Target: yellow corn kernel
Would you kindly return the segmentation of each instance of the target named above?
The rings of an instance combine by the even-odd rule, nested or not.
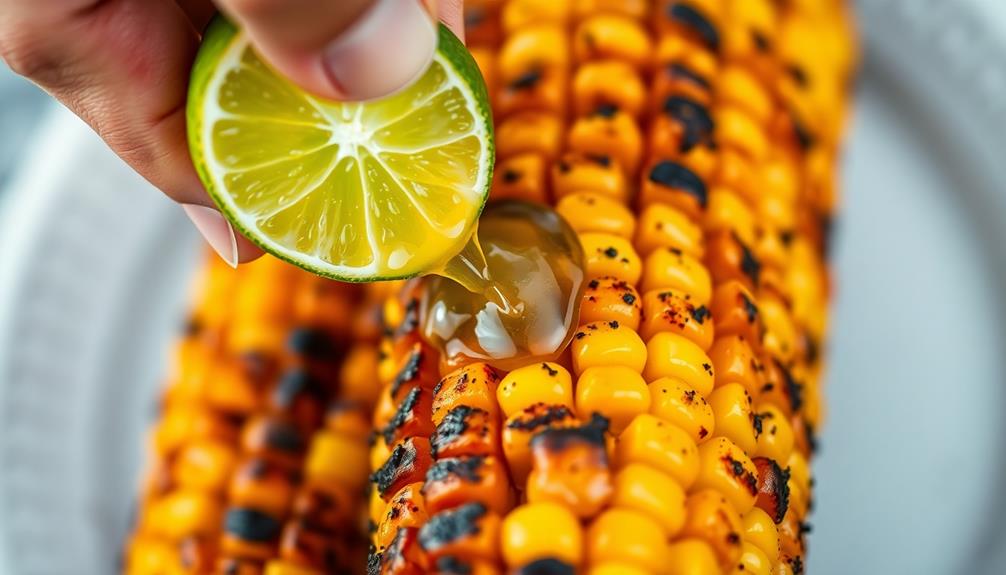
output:
[[[588,278],[598,278],[608,276],[614,277],[633,285],[637,283],[642,273],[642,262],[629,241],[625,238],[611,234],[597,233],[592,232],[579,234],[585,257],[585,265]]]
[[[379,377],[378,368],[380,360],[377,348],[372,345],[359,344],[351,348],[340,370],[340,397],[369,406],[375,405],[380,394],[381,386],[375,384]]]
[[[713,389],[714,374],[712,361],[699,346],[687,338],[678,334],[666,332],[661,332],[654,335],[646,344],[646,363],[643,373],[644,378],[651,382],[664,377],[671,377],[679,379],[706,397]]]
[[[643,299],[643,322],[639,332],[646,341],[659,332],[675,333],[686,337],[706,352],[713,344],[714,334],[713,318],[709,314],[709,307],[692,302],[692,298],[689,294],[676,292],[672,290],[654,290],[645,293]]]
[[[792,452],[794,441],[794,435],[791,425],[783,412],[771,404],[759,405],[756,411],[756,416],[760,424],[761,429],[757,438],[757,446],[754,452],[754,457],[767,457],[779,462],[787,462]]]
[[[622,15],[637,19],[641,19],[647,16],[649,8],[648,0],[574,0],[573,10],[576,17],[581,18],[587,17],[599,13],[609,13]]]
[[[503,120],[496,128],[496,152],[499,162],[520,154],[531,153],[538,154],[549,160],[555,159],[559,154],[562,148],[563,125],[560,118],[551,114],[540,112],[522,112],[511,116]]]
[[[287,561],[269,561],[265,566],[263,575],[323,575],[323,572],[313,569],[291,563]]]
[[[194,442],[182,448],[175,458],[171,463],[171,476],[180,488],[189,488],[200,491],[218,491],[225,486],[233,471],[237,462],[237,455],[233,446],[226,442],[208,439]]]
[[[571,345],[572,359],[574,372],[579,375],[589,368],[603,366],[623,366],[639,373],[647,364],[647,347],[640,338],[637,332],[614,321],[588,323],[575,332]]]
[[[577,115],[584,116],[602,111],[608,106],[637,118],[643,113],[646,102],[647,92],[642,80],[631,65],[617,60],[606,60],[586,63],[579,67],[573,77],[572,86],[574,110]]]
[[[491,200],[514,199],[540,203],[547,203],[549,199],[547,187],[547,163],[544,157],[536,153],[521,153],[499,162],[494,173],[494,179],[491,190]]]
[[[810,493],[810,471],[808,463],[803,454],[798,450],[793,450],[787,460],[785,466],[780,462],[781,466],[788,469],[790,473],[790,478],[804,493]]]
[[[570,58],[567,35],[563,27],[546,24],[523,27],[523,28],[510,35],[500,49],[497,69],[501,83],[508,83],[531,69],[564,69],[568,67]]]
[[[724,230],[732,231],[747,245],[752,245],[756,238],[755,229],[756,229],[754,213],[742,197],[728,188],[722,187],[714,187],[710,192],[708,198],[708,205],[703,217],[703,228],[709,232]]]
[[[714,113],[717,139],[721,146],[732,147],[745,153],[752,161],[761,162],[768,154],[769,144],[764,131],[747,113],[733,106],[723,106],[717,108]]]
[[[740,383],[751,395],[756,396],[762,394],[763,379],[760,370],[760,362],[748,342],[743,336],[727,335],[716,339],[709,351],[709,356],[713,364],[715,372],[715,385],[721,386],[733,383]]]
[[[531,440],[538,432],[548,429],[566,428],[578,426],[579,422],[575,417],[574,410],[563,406],[554,406],[539,404],[528,408],[507,418],[504,423],[501,438],[502,448],[508,464],[511,476],[515,485],[524,486],[532,466]]]
[[[708,401],[714,412],[716,433],[729,439],[747,453],[754,453],[757,445],[756,434],[752,412],[752,400],[751,396],[742,385],[734,383],[716,387],[709,396]]]
[[[722,69],[717,81],[716,98],[720,104],[736,107],[746,113],[755,121],[762,126],[768,125],[773,109],[773,102],[768,92],[757,77],[740,65],[731,65]]]
[[[614,493],[610,503],[612,507],[632,509],[648,515],[663,527],[665,537],[674,537],[681,529],[685,521],[685,492],[678,482],[669,475],[650,466],[638,463],[630,463],[622,468],[614,477]]]
[[[651,399],[650,413],[664,420],[676,425],[688,433],[696,443],[701,443],[711,438],[715,430],[715,420],[713,410],[705,398],[694,389],[679,379],[671,377],[664,377],[649,383]]]
[[[618,562],[637,566],[652,572],[657,572],[666,567],[668,546],[666,539],[659,524],[649,516],[638,511],[615,507],[602,512],[590,525],[587,532],[587,548],[588,558],[591,563]]]
[[[742,545],[742,552],[738,564],[730,573],[730,575],[771,575],[771,568],[772,564],[770,560],[761,549],[750,543],[745,541]]]
[[[186,537],[213,536],[220,525],[223,511],[217,497],[211,494],[187,490],[177,490],[152,502],[147,509],[140,531],[176,541]]]
[[[694,538],[683,538],[671,544],[669,550],[668,575],[721,575],[721,572],[716,555],[711,546],[703,540]]]
[[[529,69],[519,76],[510,79],[495,95],[494,116],[497,122],[517,112],[537,111],[563,116],[569,100],[568,70],[556,68],[541,69],[534,63]]]
[[[696,305],[704,305],[709,303],[712,293],[712,282],[709,272],[701,262],[693,257],[673,248],[660,248],[653,251],[647,256],[642,273],[641,288],[644,293],[653,290],[674,290],[691,295]]]
[[[608,562],[593,566],[589,570],[588,575],[649,575],[649,571],[631,564],[611,562]]]
[[[176,545],[156,537],[144,536],[135,536],[129,542],[126,558],[126,567],[124,571],[125,575],[152,575],[160,573],[175,574],[186,573],[181,563],[182,559]]]
[[[512,567],[518,567],[539,559],[552,557],[573,565],[578,565],[582,562],[584,554],[583,534],[578,518],[564,506],[550,502],[527,503],[511,511],[504,519],[502,525],[502,553],[506,564]]]
[[[628,202],[629,190],[623,170],[610,156],[597,156],[573,153],[568,153],[555,162],[552,171],[552,190],[555,198],[563,198],[570,195],[587,191],[602,194],[623,203]]]
[[[754,505],[757,492],[757,469],[749,457],[735,444],[724,436],[717,436],[698,447],[700,467],[695,483],[697,489],[707,488],[715,490],[726,498],[738,513],[743,514],[750,510]]]
[[[759,313],[765,327],[762,343],[767,351],[784,363],[789,363],[794,357],[797,350],[797,341],[798,337],[796,329],[792,322],[792,317],[785,304],[773,294],[765,293],[759,297]]]
[[[370,469],[379,469],[392,453],[388,444],[382,440],[380,441],[375,441],[371,447],[369,453],[368,458]]]
[[[761,550],[769,559],[775,559],[779,552],[779,542],[777,528],[773,520],[765,511],[758,507],[755,507],[742,516],[743,540],[752,544]]]
[[[695,258],[701,258],[704,253],[704,239],[702,228],[690,220],[685,214],[678,210],[659,202],[648,204],[640,214],[634,244],[639,254],[644,257],[660,248],[667,248],[676,249]]]
[[[642,300],[635,288],[626,282],[615,278],[604,277],[593,279],[589,281],[581,299],[579,322],[583,324],[601,321],[616,321],[621,325],[633,330],[638,330],[642,312]]]
[[[641,161],[644,143],[640,128],[631,115],[617,110],[612,116],[595,114],[577,119],[570,128],[567,139],[568,148],[573,151],[592,156],[600,156],[612,158],[629,174],[635,174]]]
[[[693,484],[699,472],[698,448],[688,433],[676,426],[649,414],[641,414],[635,418],[619,436],[615,446],[615,459],[621,468],[633,462],[649,465],[668,474],[686,489]]]
[[[641,70],[646,68],[650,61],[652,50],[650,38],[643,26],[633,18],[614,14],[598,14],[586,18],[578,25],[573,38],[573,55],[580,62],[595,60],[618,60],[626,62]]]
[[[544,23],[560,25],[566,23],[571,13],[571,0],[558,0],[547,2],[541,2],[537,0],[510,0],[504,4],[501,16],[503,28],[507,33],[515,35],[528,26]]]
[[[701,489],[690,494],[686,501],[686,521],[681,533],[685,537],[695,537],[703,540],[711,546],[721,567],[727,567],[736,564],[742,552],[742,526],[740,515],[724,495],[714,489]]]
[[[570,225],[575,231],[582,234],[592,232],[611,234],[631,239],[635,232],[636,224],[633,212],[620,201],[608,195],[596,192],[585,191],[568,195],[559,200],[556,206],[556,210]]]
[[[619,434],[632,420],[638,414],[649,411],[651,399],[649,388],[638,371],[620,365],[591,367],[581,372],[576,384],[576,410],[581,418],[586,418],[595,413],[599,413],[609,420],[609,432]]]
[[[497,400],[506,417],[512,416],[537,403],[574,407],[572,379],[568,371],[559,364],[547,362],[528,365],[509,372],[502,380],[496,390]]]
[[[305,475],[308,481],[321,484],[333,483],[353,488],[361,488],[366,484],[369,474],[369,458],[367,445],[348,436],[323,430],[315,434],[309,449],[305,465]]]
[[[382,498],[378,489],[371,489],[368,498],[368,518],[375,526],[380,525],[388,508],[387,502]],[[377,467],[371,467],[377,470],[383,462],[382,460]],[[377,534],[376,532],[372,535],[376,539]]]
[[[778,561],[771,572],[772,575],[795,575],[792,569],[789,564],[784,561]]]

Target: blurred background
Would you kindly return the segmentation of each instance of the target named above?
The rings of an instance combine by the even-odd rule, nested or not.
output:
[[[1006,573],[1005,497],[1000,486],[1006,482],[1006,364],[1006,8],[1003,0],[863,0],[858,2],[865,52],[855,118],[843,165],[844,209],[836,230],[836,297],[827,387],[828,417],[814,471],[817,489],[809,556],[810,574],[927,574]],[[112,573],[129,514],[145,429],[150,420],[168,346],[183,317],[188,281],[200,254],[198,241],[181,212],[118,161],[84,125],[4,68],[0,70],[0,575]]]

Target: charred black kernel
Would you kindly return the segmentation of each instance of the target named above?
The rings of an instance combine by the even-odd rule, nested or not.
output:
[[[511,184],[518,182],[522,178],[522,174],[518,171],[511,169],[505,169],[502,173],[502,180],[504,183]]]
[[[574,337],[578,340],[583,339],[587,334],[583,332],[577,332]]]
[[[804,535],[812,533],[813,529],[812,525],[807,522],[801,522],[799,526],[800,535]]]
[[[386,444],[391,445],[394,441],[397,430],[407,423],[420,399],[423,391],[420,387],[414,387],[403,399],[398,406],[394,415],[388,422],[382,431],[382,434]]]
[[[376,484],[379,491],[382,496],[386,495],[395,482],[402,470],[409,468],[415,461],[417,455],[414,446],[410,443],[397,445],[388,458],[371,476],[371,481]]]
[[[752,40],[756,48],[761,52],[767,52],[771,49],[771,44],[767,36],[759,30],[752,30],[751,33]]]
[[[303,327],[293,330],[287,342],[288,349],[293,353],[301,355],[313,359],[330,359],[335,353],[335,347],[334,343],[327,333],[319,329],[307,328]]]
[[[758,319],[759,314],[759,310],[755,303],[748,297],[746,293],[741,292],[742,305],[743,305],[747,316],[748,322],[752,324]]]
[[[708,198],[706,185],[699,176],[683,165],[671,161],[665,160],[656,164],[649,173],[649,180],[660,185],[681,191],[694,197],[703,208],[707,206]]]
[[[306,446],[306,443],[298,428],[291,423],[280,421],[270,421],[267,425],[265,433],[265,443],[268,448],[290,453],[298,454],[303,452]]]
[[[776,360],[775,362],[779,370],[783,377],[784,383],[790,402],[792,411],[797,412],[800,410],[803,404],[803,384],[795,379],[790,370],[785,367],[782,363]]]
[[[193,338],[199,335],[203,330],[203,326],[196,318],[191,318],[183,325],[183,336],[189,338]]]
[[[794,575],[802,575],[804,572],[804,566],[801,557],[797,556],[789,561],[792,570]]]
[[[673,78],[686,80],[704,89],[709,89],[710,85],[709,81],[701,75],[680,63],[672,63],[667,68],[668,74]]]
[[[804,424],[806,439],[811,452],[814,454],[818,453],[820,447],[820,443],[814,427],[811,423],[805,420]]]
[[[410,355],[408,359],[395,378],[392,383],[390,391],[392,397],[396,396],[402,385],[418,376],[421,364],[423,360],[423,352],[420,350],[415,350]]]
[[[380,575],[382,563],[382,554],[375,552],[377,551],[372,547],[368,554],[366,569],[367,575]]]
[[[758,457],[753,460],[759,471],[758,486],[758,492],[770,495],[774,503],[774,513],[771,518],[777,524],[782,522],[788,509],[790,492],[789,488],[790,470],[782,469],[775,460],[767,457]]]
[[[544,558],[532,562],[525,565],[515,572],[515,575],[574,575],[576,571],[573,565],[568,564],[558,559],[552,558]]]
[[[456,557],[446,556],[438,559],[436,563],[436,572],[442,575],[469,575],[472,571],[471,566],[465,563]]]
[[[761,264],[747,245],[734,233],[733,238],[741,248],[742,252],[741,265],[741,271],[750,278],[753,284],[758,286],[761,268]]]
[[[542,74],[541,70],[535,69],[522,74],[513,80],[508,86],[512,90],[522,90],[534,88],[542,78]]]
[[[612,259],[617,257],[618,256],[618,252],[616,248],[612,247],[607,247],[603,252],[605,256]]]
[[[591,420],[583,425],[578,427],[551,429],[546,429],[535,434],[530,441],[530,446],[534,449],[542,448],[550,452],[562,451],[573,445],[587,445],[597,448],[603,461],[607,461],[604,435],[609,425],[609,420],[596,412],[591,415]]]
[[[812,365],[816,363],[820,356],[820,346],[817,340],[809,334],[805,339],[806,352],[805,356],[807,363]]]
[[[558,169],[560,173],[567,173],[571,171],[572,167],[569,162],[564,160],[560,160],[557,165]]]
[[[763,422],[765,414],[756,413],[752,413],[751,417],[752,419],[752,426],[754,430],[756,440],[763,432]]]
[[[608,322],[609,327],[613,329],[618,329],[619,325],[618,321],[613,320]]]
[[[233,508],[227,511],[224,523],[224,532],[244,541],[253,542],[269,542],[275,540],[279,535],[283,524],[277,519],[263,512],[249,508]]]
[[[299,397],[308,396],[320,398],[323,392],[322,384],[305,370],[298,368],[292,368],[283,373],[272,394],[272,400],[275,406],[281,409],[289,409]]]
[[[809,131],[803,120],[799,118],[795,111],[791,111],[790,114],[791,121],[797,142],[801,149],[805,152],[811,149],[816,143],[816,139],[813,134]]]
[[[745,469],[742,462],[734,459],[729,455],[725,455],[722,459],[727,466],[729,472],[739,481],[743,484],[752,495],[758,494],[758,478],[752,473]]]
[[[594,110],[594,114],[606,118],[613,118],[618,111],[618,106],[611,104],[602,104],[597,106]]]
[[[481,456],[462,457],[445,458],[434,462],[427,471],[426,478],[427,483],[438,481],[442,481],[451,477],[457,477],[463,480],[471,483],[475,483],[481,480],[481,476],[480,471],[483,466],[485,457]]]
[[[715,51],[719,50],[720,40],[717,28],[699,11],[690,5],[683,3],[675,3],[669,7],[668,16],[671,20],[677,21],[683,25],[692,29],[703,41],[711,50]]]
[[[436,456],[439,450],[447,446],[467,431],[468,427],[467,419],[473,414],[487,413],[483,410],[464,405],[459,405],[449,411],[437,427],[431,438],[431,446],[433,455]]]
[[[529,431],[552,425],[556,422],[570,418],[572,414],[567,407],[559,405],[552,405],[538,404],[524,411],[524,414],[531,413],[535,415],[529,419],[519,418],[515,419],[507,424],[507,428],[518,430]]]
[[[795,234],[793,230],[784,230],[779,233],[779,238],[781,243],[786,247],[790,247],[795,239]]]
[[[788,74],[800,88],[807,88],[809,85],[809,78],[803,68],[795,64],[793,64],[787,67],[787,72]]]
[[[672,95],[665,100],[663,110],[665,114],[682,125],[685,130],[679,148],[679,152],[686,153],[696,146],[710,141],[714,127],[714,122],[706,107],[700,103],[684,96]]]
[[[621,299],[628,305],[632,305],[635,303],[636,299],[635,295],[634,295],[630,293],[624,293]]]
[[[588,285],[590,289],[597,289],[599,286],[599,281],[595,279],[590,281]]]
[[[591,155],[587,158],[596,164],[605,167],[609,167],[611,164],[611,158],[606,155]]]
[[[480,529],[478,522],[487,512],[487,508],[482,503],[469,503],[459,507],[439,513],[431,517],[425,525],[419,531],[419,544],[425,551],[435,551],[458,540],[478,533]]]
[[[690,312],[691,317],[700,325],[704,324],[705,320],[709,318],[711,315],[710,311],[703,305],[696,308],[693,308]]]
[[[735,545],[739,545],[741,542],[741,538],[739,534],[735,532],[732,532],[727,535],[727,540],[729,544]]]
[[[558,370],[556,369],[551,368],[548,364],[543,362],[541,365],[542,369],[547,372],[550,377],[554,377],[558,374]]]

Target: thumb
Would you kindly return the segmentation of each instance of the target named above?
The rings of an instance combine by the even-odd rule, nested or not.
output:
[[[262,56],[283,74],[302,87],[321,96],[336,99],[366,100],[387,95],[406,85],[424,71],[432,59],[437,43],[437,30],[434,18],[419,0],[217,0],[222,9],[242,26]]]

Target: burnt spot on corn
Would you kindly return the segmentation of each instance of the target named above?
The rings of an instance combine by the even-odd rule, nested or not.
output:
[[[626,293],[622,295],[622,298],[623,302],[629,305],[633,305],[634,304],[636,300],[636,296],[631,293]]]
[[[665,100],[662,112],[682,126],[684,131],[679,148],[680,153],[687,153],[697,145],[710,142],[712,133],[714,129],[714,122],[705,106],[687,97],[676,95],[672,95]]]
[[[544,558],[528,563],[515,572],[515,575],[575,575],[576,571],[574,566],[554,558]]]
[[[224,532],[246,542],[269,542],[275,540],[280,534],[282,523],[278,519],[260,511],[249,508],[231,508],[226,514],[224,524]]]
[[[194,338],[200,335],[204,329],[202,323],[198,320],[194,318],[190,318],[185,323],[182,330],[183,337],[188,338]]]
[[[323,394],[322,384],[305,370],[300,368],[292,368],[283,373],[272,394],[272,399],[274,406],[282,410],[289,409],[298,398],[308,396],[320,399]]]
[[[787,74],[789,75],[800,88],[805,89],[809,86],[809,79],[804,69],[796,64],[792,64],[786,67]]]
[[[597,106],[594,110],[594,115],[600,116],[606,118],[611,118],[615,116],[618,111],[618,107],[615,105],[606,103]]]
[[[571,411],[565,406],[561,405],[550,405],[542,403],[538,403],[525,409],[520,416],[507,423],[507,427],[511,429],[525,431],[531,431],[550,426],[558,422],[572,419],[573,415]]]
[[[816,139],[796,112],[791,109],[790,114],[791,122],[796,140],[801,149],[805,152],[811,149],[816,143]]]
[[[480,471],[483,466],[485,457],[481,456],[470,456],[466,457],[457,457],[440,459],[432,464],[428,470],[426,476],[427,483],[443,481],[452,477],[456,477],[466,482],[475,483],[481,480],[481,476]]]
[[[798,412],[803,405],[803,384],[795,379],[790,370],[776,359],[775,363],[782,376],[787,396],[789,398],[792,411]]]
[[[786,515],[789,503],[789,488],[788,483],[790,475],[789,470],[783,470],[774,459],[764,457],[757,457],[752,460],[758,472],[756,487],[756,505],[768,514],[776,524],[781,523]]]
[[[435,457],[439,450],[451,444],[467,432],[469,427],[468,420],[472,415],[487,414],[484,410],[464,405],[459,405],[449,411],[438,426],[431,438],[432,453]],[[483,433],[488,432],[488,429],[483,428]]]
[[[618,257],[618,251],[616,248],[608,246],[602,253],[607,257],[613,259]]]
[[[794,575],[802,575],[804,572],[804,565],[801,557],[797,556],[789,560],[790,565]]]
[[[559,452],[578,445],[586,445],[597,448],[602,459],[606,461],[606,455],[604,435],[608,428],[609,420],[596,412],[591,415],[591,419],[581,426],[560,428],[546,429],[537,433],[531,438],[530,445],[532,449],[543,449],[548,452]]]
[[[336,352],[336,346],[328,334],[324,330],[302,327],[293,330],[288,340],[287,345],[289,351],[311,359],[333,359]]]
[[[501,177],[503,182],[507,184],[513,184],[521,180],[522,175],[519,171],[512,169],[505,169],[502,173]]]
[[[366,566],[366,571],[367,575],[381,575],[382,559],[382,553],[377,553],[375,548],[372,545],[368,554]]]
[[[756,440],[763,432],[764,427],[763,422],[766,416],[772,417],[770,413],[764,414],[756,413],[752,413],[751,416],[752,422],[752,426],[754,430]]]
[[[420,400],[421,396],[424,392],[421,388],[417,387],[411,389],[404,399],[400,402],[393,417],[388,422],[382,431],[382,435],[385,439],[386,445],[391,445],[395,440],[396,432],[414,415],[414,411]]]
[[[680,63],[672,63],[667,68],[668,75],[673,78],[687,81],[707,90],[710,89],[710,84],[707,79],[691,69]]]
[[[436,562],[436,572],[442,575],[469,575],[472,571],[471,566],[456,557],[450,556],[440,557]]]
[[[487,509],[482,503],[469,503],[459,507],[439,513],[431,517],[425,525],[420,529],[418,537],[420,546],[427,551],[435,551],[460,539],[477,534],[480,530],[479,521],[487,514]]]
[[[508,84],[508,88],[514,91],[533,89],[541,80],[543,76],[541,70],[537,69],[532,69],[520,75]]]
[[[714,51],[718,51],[720,44],[720,37],[717,29],[707,17],[694,7],[688,4],[682,3],[675,3],[670,6],[668,10],[668,18],[673,21],[677,22],[690,29],[706,44],[708,48]]]
[[[291,422],[271,420],[266,424],[265,433],[265,444],[267,448],[294,454],[300,454],[306,449],[306,443],[298,428]]]
[[[417,455],[413,444],[409,443],[405,443],[397,445],[384,463],[371,475],[371,481],[375,483],[381,495],[386,496],[398,478],[404,473],[415,463]]]
[[[758,494],[758,480],[756,476],[745,468],[742,462],[735,459],[728,454],[721,458],[728,472],[736,479],[753,495]]]
[[[756,48],[759,52],[766,53],[771,49],[771,44],[767,35],[760,31],[752,28],[751,33],[751,38]]]
[[[756,287],[759,283],[761,265],[760,261],[756,258],[750,249],[740,238],[736,233],[732,233],[732,237],[741,249],[741,260],[740,264],[741,270],[752,282]]]
[[[600,166],[605,167],[610,167],[611,163],[611,158],[606,155],[590,155],[586,157],[594,163]]]
[[[648,176],[649,180],[659,185],[681,191],[694,197],[703,208],[707,206],[708,196],[706,185],[699,176],[683,165],[668,160],[664,160],[656,164],[651,170]]]
[[[750,299],[746,293],[740,291],[741,302],[744,308],[747,318],[749,324],[753,324],[757,321],[759,314],[759,310],[756,304]]]
[[[690,313],[693,319],[700,325],[704,324],[705,320],[711,317],[710,311],[703,305],[691,309]]]
[[[421,348],[417,348],[411,352],[408,359],[398,373],[392,382],[390,391],[392,397],[396,396],[402,385],[418,377],[424,354]]]

